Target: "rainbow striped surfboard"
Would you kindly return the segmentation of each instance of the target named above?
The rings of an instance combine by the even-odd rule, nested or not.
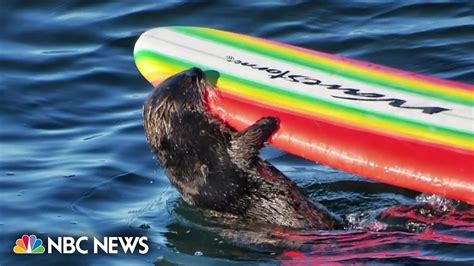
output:
[[[209,103],[210,110],[236,129],[242,130],[263,116],[277,116],[280,120],[280,130],[272,137],[271,144],[289,153],[348,172],[390,184],[427,193],[433,193],[474,204],[474,86],[420,75],[262,39],[213,29],[193,27],[161,27],[144,32],[136,43],[134,52],[135,62],[141,74],[155,86],[168,77],[193,66],[219,74],[216,83],[218,97]]]

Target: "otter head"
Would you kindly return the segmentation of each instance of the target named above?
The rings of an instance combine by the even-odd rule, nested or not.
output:
[[[182,121],[183,117],[191,113],[200,114],[206,112],[206,99],[209,93],[213,91],[213,87],[208,82],[205,74],[201,69],[193,67],[168,78],[153,90],[145,103],[143,111],[144,125],[145,131],[148,141],[153,148],[157,148],[157,141],[163,136],[171,135],[173,129],[172,125],[176,122]]]
[[[188,111],[194,112],[195,111],[205,111],[204,103],[205,99],[205,94],[208,84],[205,74],[201,69],[194,67],[170,77],[164,81],[157,87],[153,91],[149,99],[155,107],[167,107],[163,112],[173,112],[179,115],[181,113]]]

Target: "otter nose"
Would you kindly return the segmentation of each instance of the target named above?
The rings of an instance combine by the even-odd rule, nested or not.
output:
[[[186,76],[188,76],[192,78],[193,80],[195,79],[202,80],[204,77],[204,73],[201,69],[194,67],[192,68],[191,68],[185,72]]]

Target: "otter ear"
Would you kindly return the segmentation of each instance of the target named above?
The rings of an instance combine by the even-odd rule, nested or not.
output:
[[[237,133],[233,138],[231,142],[232,146],[231,149],[233,157],[238,160],[244,162],[248,162],[253,161],[258,155],[260,150],[273,133],[278,129],[279,125],[279,119],[272,117],[266,117],[262,118],[246,129],[242,131]]]

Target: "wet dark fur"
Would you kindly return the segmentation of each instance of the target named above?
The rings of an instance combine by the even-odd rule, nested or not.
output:
[[[152,152],[156,155],[172,184],[181,194],[184,201],[191,205],[216,212],[235,219],[242,223],[271,225],[293,229],[332,229],[340,227],[338,222],[322,207],[314,203],[291,181],[278,170],[258,157],[259,151],[265,143],[278,128],[278,119],[270,117],[264,117],[242,132],[236,132],[219,120],[206,110],[206,97],[212,97],[213,91],[201,70],[194,68],[169,78],[151,93],[144,106],[143,112],[145,133]]]

